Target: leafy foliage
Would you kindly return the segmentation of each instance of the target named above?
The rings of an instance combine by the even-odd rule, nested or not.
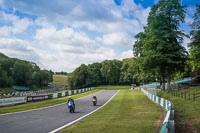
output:
[[[68,74],[68,78],[67,81],[68,85],[71,89],[75,89],[85,87],[95,86],[102,85],[113,85],[124,84],[129,85],[139,83],[136,81],[138,81],[137,77],[136,72],[137,67],[133,66],[138,63],[136,63],[134,58],[129,58],[131,59],[124,59],[123,61],[115,60],[106,60],[100,63],[95,63],[87,65],[89,66],[83,65],[82,65],[74,70],[71,74]]]
[[[52,81],[52,75],[51,71],[44,70],[40,70],[40,69],[35,63],[17,59],[15,58],[10,58],[0,53],[0,87],[8,87],[12,85],[27,86],[45,86],[50,82]]]
[[[144,32],[138,33],[136,36],[137,40],[133,48],[134,53],[138,59],[142,70],[145,74],[154,76],[154,78],[158,78],[161,82],[165,83],[166,79],[170,82],[171,78],[175,72],[180,71],[184,69],[185,62],[187,55],[185,48],[181,44],[183,40],[184,33],[179,30],[180,22],[184,22],[185,12],[184,7],[181,5],[179,0],[160,0],[157,4],[153,6],[149,15],[147,27],[144,28]]]

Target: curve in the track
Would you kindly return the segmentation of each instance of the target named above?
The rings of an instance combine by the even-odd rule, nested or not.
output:
[[[66,124],[76,120],[95,110],[105,104],[113,95],[117,93],[117,90],[105,90],[95,93],[96,97],[97,95],[98,101],[97,106],[93,106],[92,103],[92,98],[93,94],[79,99],[75,100],[76,108],[75,113],[69,113],[69,111],[66,104],[62,104],[57,106],[53,106],[49,108],[46,108],[38,110],[28,111],[29,112],[16,113],[5,115],[1,115],[0,118],[0,132],[3,133],[46,133],[52,131],[61,127]]]

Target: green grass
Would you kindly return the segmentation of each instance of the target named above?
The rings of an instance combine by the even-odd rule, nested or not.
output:
[[[98,86],[94,88],[97,89],[102,89],[115,90],[120,90],[129,89],[132,87],[130,86],[114,86],[110,85],[107,85],[103,86]]]
[[[164,112],[160,106],[155,104],[151,101],[140,91],[134,90],[135,91],[127,90],[121,90],[106,106],[94,113],[82,120],[68,128],[60,132],[65,133],[134,133],[150,133],[159,132],[162,121],[164,116]]]
[[[60,85],[67,85],[67,76],[61,75],[53,75],[53,83]]]
[[[62,97],[64,98],[60,98],[49,100],[38,102],[31,102],[26,104],[16,105],[18,106],[2,107],[0,109],[0,114],[7,113],[17,112],[22,111],[34,109],[50,106],[63,103],[67,101],[68,97]],[[90,91],[83,93],[75,95],[72,95],[72,97],[73,99],[77,99],[81,97],[82,97],[95,93],[99,91],[102,91],[100,90],[94,90]]]
[[[195,132],[195,130],[198,132],[200,132],[200,98],[198,98],[194,101],[190,100],[184,100],[184,98],[183,98],[172,96],[172,94],[168,93],[165,91],[160,91],[159,90],[158,95],[169,100],[174,104],[175,114],[175,122],[176,132]],[[182,89],[181,92],[189,91],[192,92],[200,92],[200,86],[196,86],[198,87],[193,87]],[[184,128],[188,127],[187,128],[187,129]]]

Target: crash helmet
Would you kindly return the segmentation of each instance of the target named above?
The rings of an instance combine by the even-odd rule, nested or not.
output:
[[[69,99],[71,99],[71,96],[69,96]]]

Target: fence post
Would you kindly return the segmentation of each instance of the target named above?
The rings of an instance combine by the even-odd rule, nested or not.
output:
[[[189,101],[190,99],[190,92],[189,94]]]
[[[186,91],[185,93],[185,101],[186,99]]]
[[[195,92],[193,95],[193,101],[195,101]]]

